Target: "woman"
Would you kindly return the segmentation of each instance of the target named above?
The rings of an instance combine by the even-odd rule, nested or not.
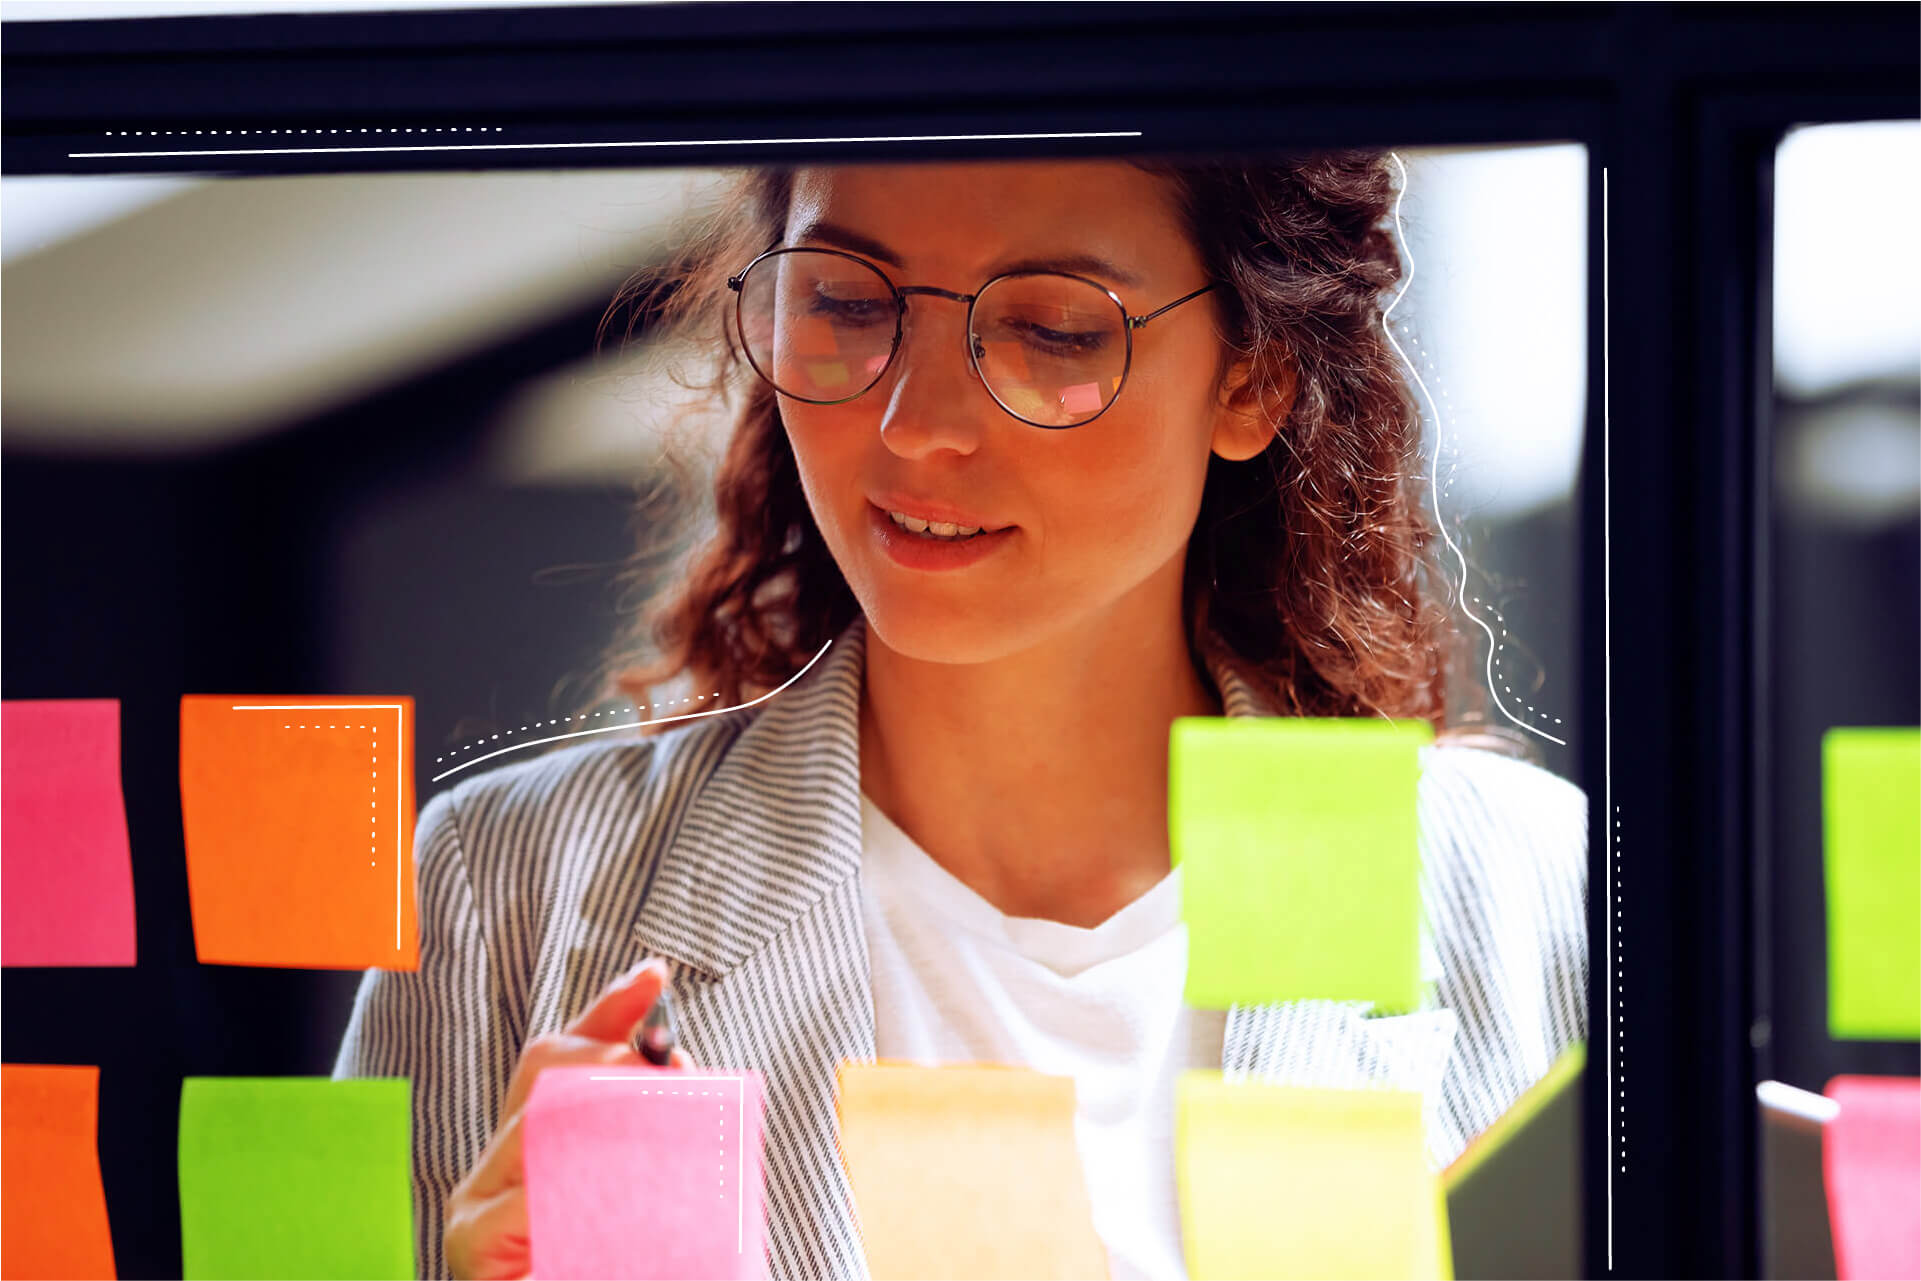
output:
[[[777,1277],[862,1275],[858,1230],[834,1142],[834,1069],[843,1058],[1005,1061],[1076,1076],[1087,1184],[1115,1277],[1182,1273],[1171,1150],[1172,1080],[1190,1066],[1326,1085],[1393,1084],[1427,1094],[1431,1160],[1450,1160],[1584,1031],[1586,809],[1580,790],[1513,756],[1443,739],[1423,751],[1420,808],[1428,1001],[1415,1014],[1373,1019],[1364,1005],[1318,1001],[1196,1012],[1181,1004],[1186,942],[1167,836],[1168,727],[1177,716],[1295,715],[1443,719],[1450,628],[1417,479],[1419,418],[1382,327],[1383,294],[1399,279],[1387,157],[1345,152],[1254,164],[1081,161],[808,168],[758,173],[672,268],[635,286],[662,328],[716,337],[752,378],[715,484],[718,526],[652,624],[663,657],[629,688],[688,673],[706,709],[749,708],[679,721],[639,740],[595,741],[484,775],[433,798],[419,821],[420,972],[368,974],[336,1072],[414,1079],[420,1260],[432,1274],[519,1276],[528,1266],[517,1125],[535,1071],[560,1062],[637,1062],[625,1039],[665,983],[673,986],[684,1064],[765,1072],[769,1266]]]

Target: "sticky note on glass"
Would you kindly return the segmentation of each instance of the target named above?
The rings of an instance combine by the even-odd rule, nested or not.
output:
[[[415,1274],[410,1145],[410,1083],[402,1077],[334,1081],[322,1078],[187,1078],[182,1085],[178,1155],[184,1278],[412,1278]]]
[[[677,1069],[549,1067],[536,1078],[522,1123],[523,1166],[533,1274],[536,1278],[724,1278],[728,1281],[765,1276],[765,1226],[761,1159],[763,1083],[757,1072],[693,1073]]]
[[[1182,914],[1190,936],[1185,1001],[1198,1009],[1308,999],[1371,1001],[1384,1010],[1413,1010],[1419,1001],[1419,867],[1417,797],[1420,747],[1433,739],[1426,722],[1265,717],[1176,719],[1171,730],[1169,812],[1173,863],[1181,869]]]
[[[181,704],[181,796],[190,894],[198,959],[204,963],[321,968],[414,970],[419,963],[413,862],[412,701],[408,698],[256,698],[188,695]]]
[[[1837,1272],[1840,1281],[1921,1276],[1921,1112],[1921,1079],[1841,1076],[1831,1080],[1824,1094],[1838,1104],[1838,1114],[1823,1126],[1823,1172],[1827,1191]]]
[[[121,787],[120,706],[117,700],[10,700],[0,703],[0,886],[0,964],[7,966],[116,966],[136,964],[136,932],[127,822]]]
[[[1370,1089],[1332,1090],[1225,1081],[1220,1071],[1188,1071],[1178,1080],[1176,1094],[1176,1165],[1184,1250],[1190,1275],[1198,1281],[1216,1278],[1449,1278],[1452,1272],[1442,1183],[1424,1161],[1421,1094]]]
[[[0,1069],[0,1193],[0,1278],[111,1278],[117,1276],[97,1150],[98,1066],[6,1065]]]
[[[856,1202],[870,1274],[877,1281],[899,1278],[1106,1278],[1107,1252],[1096,1234],[1074,1132],[1074,1080],[1021,1068],[980,1065],[932,1067],[884,1062],[875,1064],[843,1063],[839,1071],[837,1103],[842,1156]]]
[[[1915,1040],[1921,1037],[1921,728],[1834,728],[1825,733],[1822,744],[1824,869],[1827,905],[1829,1031],[1835,1039]]]

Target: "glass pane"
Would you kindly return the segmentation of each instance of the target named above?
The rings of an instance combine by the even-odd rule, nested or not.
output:
[[[123,699],[128,812],[141,887],[178,883],[180,698],[218,690],[411,696],[418,796],[494,797],[505,821],[462,827],[460,873],[448,829],[418,849],[423,914],[457,900],[516,921],[512,941],[462,925],[426,935],[481,1005],[428,1021],[451,1055],[393,1042],[385,1065],[460,1062],[492,1104],[521,1041],[570,1020],[648,942],[664,952],[747,949],[718,987],[680,976],[678,1026],[714,1070],[798,1071],[818,1054],[766,1054],[767,1044],[830,1044],[836,1056],[968,1058],[1065,1072],[1118,1046],[1082,1094],[1134,1119],[1094,1128],[1083,1170],[1092,1228],[1113,1256],[1162,1274],[1183,1266],[1173,1084],[1188,1070],[1386,1109],[1332,1138],[1342,1168],[1446,1197],[1456,1274],[1570,1275],[1580,1270],[1578,1057],[1585,1030],[1586,781],[1573,776],[1576,633],[1595,606],[1576,597],[1576,489],[1585,436],[1588,154],[1560,144],[1347,155],[1303,179],[1282,157],[1019,171],[1001,161],[805,173],[808,200],[900,257],[895,282],[966,293],[1015,261],[1073,261],[1142,316],[1200,288],[1214,262],[1234,294],[1201,293],[1133,333],[1131,366],[1110,298],[1018,277],[981,300],[977,359],[1001,402],[1067,430],[1038,430],[1009,416],[970,366],[960,302],[913,294],[901,357],[869,394],[842,404],[789,404],[727,354],[741,333],[763,367],[832,399],[887,359],[891,301],[855,271],[755,275],[743,330],[725,282],[790,229],[752,223],[777,171],[614,169],[193,180],[162,192],[67,181],[31,220],[32,185],[6,180],[6,697]],[[327,1075],[357,1014],[377,1039],[410,1021],[366,1018],[355,972],[184,964],[190,904],[175,896],[172,944],[142,948],[139,1065],[117,1114],[172,1115],[185,1061],[264,1075]],[[1383,912],[1410,1002],[1325,991],[1215,1006],[1187,1001],[1185,958],[1246,922],[1183,918],[1182,884],[1233,845],[1224,825],[1271,853],[1223,903],[1273,913],[1234,976],[1261,972],[1262,940]],[[990,1002],[914,976],[855,887],[885,892],[889,866],[938,901],[899,926],[930,949],[963,947],[979,922],[1020,965]],[[1184,823],[1173,821],[1175,726],[1241,719],[1356,733],[1361,760],[1327,786],[1285,788],[1334,756],[1334,734],[1249,737]],[[6,1036],[25,1056],[71,1008],[72,986],[28,989],[9,971]],[[1349,1198],[1331,1211],[1417,1243],[1434,1227],[1429,1203]],[[171,1140],[102,1119],[102,1157],[117,1169],[172,1161]],[[1210,185],[1211,222],[1168,224],[1155,202],[1172,181]],[[683,934],[636,940],[651,895],[686,892]],[[1278,1155],[1302,1111],[1256,1108]],[[1129,982],[1073,1006],[1108,961]],[[678,860],[655,876],[638,850],[666,837]],[[876,1013],[871,1045],[863,1021],[792,1016],[842,1007]],[[561,796],[585,806],[542,825],[530,811]],[[831,1135],[810,1135],[795,1160],[833,1159]],[[730,770],[674,783],[650,769]],[[135,1214],[178,1225],[163,1197]],[[769,1093],[833,1089],[823,1074]],[[175,1266],[123,1256],[127,1275]],[[820,924],[805,960],[783,950]]]
[[[1774,174],[1772,480],[1767,742],[1771,836],[1762,927],[1762,1018],[1754,1033],[1769,1081],[1762,1096],[1764,1262],[1770,1277],[1834,1277],[1836,1265],[1822,1165],[1822,1133],[1839,1112],[1823,1092],[1841,1074],[1913,1078],[1921,1062],[1914,1035],[1879,1021],[1890,1006],[1914,1008],[1921,906],[1916,900],[1916,848],[1890,849],[1881,834],[1891,812],[1916,807],[1921,767],[1864,777],[1860,728],[1921,726],[1921,266],[1912,235],[1893,226],[1921,197],[1921,124],[1875,122],[1796,128],[1778,146]]]

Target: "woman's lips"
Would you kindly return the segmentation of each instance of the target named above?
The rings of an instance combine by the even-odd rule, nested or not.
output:
[[[997,552],[1011,540],[1018,528],[1011,526],[992,531],[984,530],[970,537],[946,540],[913,533],[895,523],[885,510],[869,502],[870,524],[874,535],[891,560],[905,568],[927,571],[953,570],[972,565]]]

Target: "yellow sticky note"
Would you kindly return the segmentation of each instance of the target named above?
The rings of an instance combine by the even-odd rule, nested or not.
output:
[[[1190,937],[1184,1000],[1198,1009],[1309,999],[1370,1001],[1384,1010],[1412,1010],[1419,1002],[1419,751],[1434,735],[1424,721],[1387,722],[1378,718],[1180,718],[1175,720],[1170,733],[1169,816],[1173,861],[1182,871],[1182,912]]]
[[[1823,838],[1828,954],[1828,1025],[1833,1039],[1913,1041],[1921,1037],[1921,727],[1835,727],[1822,738]]]
[[[853,1191],[872,1281],[900,1278],[1107,1278],[1107,1254],[1092,1226],[1092,1212],[1074,1136],[1074,1080],[1016,1067],[981,1065],[930,1067],[884,1062],[872,1064],[845,1062],[837,1075],[841,1152]]]
[[[1449,1281],[1451,1269],[1443,1190],[1424,1157],[1421,1097],[1418,1093],[1372,1089],[1334,1090],[1226,1081],[1219,1071],[1186,1071],[1176,1086],[1176,1160],[1184,1249],[1190,1276],[1198,1281],[1222,1278],[1414,1278]]]

